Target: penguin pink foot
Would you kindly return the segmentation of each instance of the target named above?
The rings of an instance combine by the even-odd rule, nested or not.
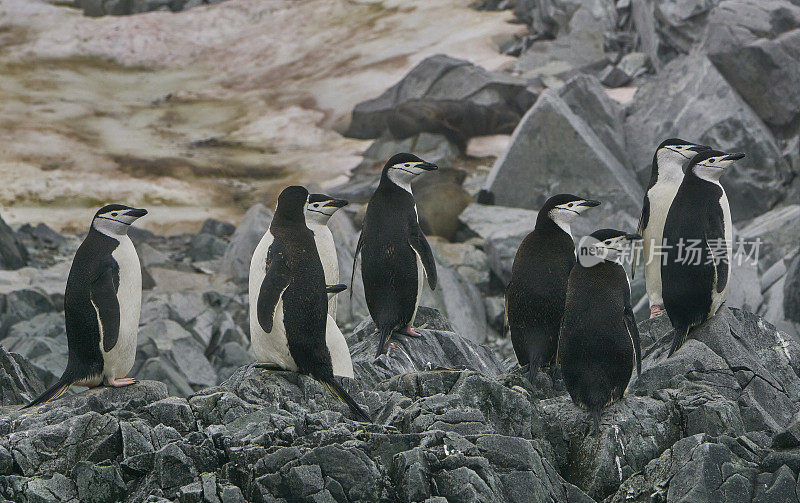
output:
[[[651,312],[650,315],[650,319],[652,319],[662,315],[666,312],[663,306],[657,305],[653,305],[649,307]]]
[[[283,369],[279,364],[272,362],[266,361],[261,362],[257,362],[254,367],[264,369],[263,372],[267,373],[273,371],[282,371]]]
[[[109,386],[114,387],[122,387],[132,385],[138,383],[138,380],[134,378],[116,378],[110,379],[108,381]]]
[[[400,332],[404,335],[412,337],[419,338],[423,337],[423,335],[418,332],[414,327],[410,326]]]

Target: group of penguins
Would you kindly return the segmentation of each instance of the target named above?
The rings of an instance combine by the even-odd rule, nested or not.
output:
[[[518,362],[533,383],[540,368],[560,365],[567,390],[575,403],[589,411],[597,432],[602,409],[624,395],[634,368],[641,372],[640,340],[631,303],[630,283],[620,260],[627,245],[644,238],[645,274],[652,317],[666,312],[676,330],[669,356],[681,346],[690,330],[715,314],[723,300],[730,269],[732,227],[728,201],[719,180],[725,168],[744,154],[730,154],[678,139],[669,139],[656,148],[637,235],[613,229],[597,230],[576,249],[570,226],[577,217],[600,202],[564,193],[550,197],[539,211],[534,229],[519,246],[505,295],[505,316]],[[281,192],[271,224],[252,255],[249,279],[250,335],[257,368],[310,374],[347,405],[359,420],[370,422],[372,417],[351,397],[334,376],[355,377],[347,341],[335,323],[335,295],[348,288],[339,282],[338,261],[333,236],[326,224],[332,215],[349,202],[322,194],[311,194],[302,186],[289,186]],[[148,211],[113,203],[98,210],[70,268],[64,299],[69,361],[61,378],[26,408],[59,398],[71,385],[121,387],[138,382],[127,376],[134,364],[142,293],[140,262],[127,232],[130,226]],[[367,205],[353,263],[353,278],[359,255],[367,308],[376,327],[377,358],[389,349],[392,337],[422,337],[412,325],[425,281],[434,290],[437,282],[436,261],[420,225],[411,185],[413,179],[438,167],[406,152],[392,156],[384,166],[378,186]],[[700,240],[702,260],[688,264],[679,260],[677,247],[667,246],[664,258],[651,260],[656,246],[681,240]],[[713,249],[712,240],[724,240],[728,247]],[[576,259],[585,254],[595,257],[591,264]]]

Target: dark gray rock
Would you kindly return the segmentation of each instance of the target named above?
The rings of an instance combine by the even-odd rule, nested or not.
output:
[[[731,450],[730,443],[701,433],[678,441],[658,458],[652,461],[639,473],[634,475],[623,483],[611,500],[613,503],[630,502],[672,501],[693,502],[735,501],[751,502],[753,495],[753,485],[759,472],[757,464],[753,460],[743,459]]]
[[[215,219],[209,218],[204,221],[198,234],[209,234],[218,237],[229,237],[234,233],[236,228],[233,224]]]
[[[671,358],[665,358],[673,335],[671,330],[648,350],[642,365],[642,377],[633,385],[647,394],[663,388],[680,388],[689,384],[709,387],[696,398],[694,403],[707,402],[714,411],[701,410],[697,420],[703,425],[714,424],[728,433],[737,433],[740,420],[744,431],[781,431],[789,425],[800,403],[800,379],[797,374],[800,367],[800,344],[792,338],[780,332],[757,316],[740,310],[723,307],[713,318],[691,332],[687,341]],[[693,387],[684,387],[681,393],[685,396]],[[643,325],[653,323],[646,320]],[[708,417],[709,413],[717,417]]]
[[[0,294],[0,339],[7,335],[10,327],[21,321],[28,320],[41,313],[51,312],[56,310],[52,301],[46,294],[34,289],[23,289],[4,294]]]
[[[792,261],[787,271],[784,286],[784,293],[783,302],[784,314],[787,319],[796,323],[800,323],[800,255]]]
[[[509,150],[496,161],[487,181],[487,189],[494,194],[496,204],[538,210],[549,195],[562,192],[581,195],[602,201],[603,205],[584,217],[595,223],[613,215],[619,226],[619,212],[635,214],[638,210],[641,191],[632,174],[585,121],[573,112],[564,100],[551,90],[546,90],[524,117],[512,136]],[[603,103],[597,103],[596,111],[603,110]],[[604,128],[606,134],[612,130]]]
[[[427,322],[425,318],[441,316],[434,310],[427,310],[421,307],[415,320],[415,327],[428,327],[422,330],[423,338],[414,338],[395,334],[392,340],[397,347],[390,347],[387,353],[375,360],[375,354],[377,350],[377,337],[373,336],[374,326],[371,320],[363,322],[348,339],[356,377],[365,384],[377,383],[394,375],[411,372],[442,369],[459,370],[466,369],[479,371],[489,376],[497,376],[505,371],[499,359],[488,347],[480,346],[453,332],[437,328],[438,321]]]
[[[91,503],[113,503],[121,500],[128,494],[118,465],[106,463],[97,465],[84,461],[79,461],[73,469],[71,477],[75,482],[78,496],[82,502]]]
[[[219,273],[244,282],[249,276],[250,259],[258,243],[266,232],[271,222],[274,213],[261,204],[256,204],[249,209],[231,237],[229,245],[221,261]]]
[[[425,59],[414,68],[398,83],[386,91],[379,97],[359,104],[354,108],[351,122],[345,136],[360,138],[377,138],[387,131],[396,139],[408,138],[423,132],[442,134],[464,151],[467,139],[474,136],[490,134],[507,134],[511,132],[524,112],[536,98],[521,80],[502,73],[486,71],[467,62],[442,55],[437,55]]]
[[[733,0],[720,3],[711,13],[702,48],[726,80],[734,87],[760,118],[773,127],[780,128],[790,125],[800,114],[800,99],[794,91],[800,72],[800,30],[800,6],[784,0],[752,1]]]
[[[737,221],[753,217],[768,210],[785,197],[791,177],[790,171],[771,132],[705,56],[694,54],[685,58],[677,59],[665,67],[654,80],[638,89],[626,122],[626,141],[635,166],[641,171],[643,180],[648,177],[654,149],[664,138],[679,137],[709,145],[724,151],[745,152],[748,156],[729,168],[722,180],[730,201],[733,219]]]
[[[0,405],[15,405],[29,402],[45,390],[45,386],[38,376],[37,372],[29,362],[15,353],[11,353],[0,344]]]
[[[42,222],[35,226],[29,224],[25,224],[18,229],[17,234],[19,238],[28,240],[37,248],[43,248],[53,250],[57,250],[67,243],[67,239],[63,236]]]
[[[0,216],[0,269],[11,270],[15,270],[25,266],[28,261],[28,254],[27,250],[13,231]]]
[[[228,245],[224,240],[207,233],[200,233],[193,236],[191,242],[190,247],[188,251],[188,255],[192,261],[206,261],[215,259],[224,255],[227,249]]]
[[[780,206],[758,216],[742,227],[738,234],[739,238],[748,243],[758,243],[757,254],[759,270],[764,272],[800,245],[800,229],[796,224],[800,216],[800,205],[792,205]],[[751,245],[747,251],[753,250]]]

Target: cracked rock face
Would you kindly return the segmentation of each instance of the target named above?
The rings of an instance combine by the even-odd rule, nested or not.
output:
[[[374,425],[352,421],[348,408],[310,377],[288,372],[265,372],[248,365],[239,367],[219,385],[200,389],[186,398],[170,395],[168,385],[150,380],[121,389],[100,388],[68,396],[35,409],[21,411],[15,406],[43,388],[24,358],[8,353],[0,354],[6,376],[0,383],[5,405],[0,412],[0,497],[10,501],[177,502],[360,501],[541,501],[565,502],[736,501],[751,502],[796,501],[800,463],[800,344],[745,310],[725,309],[696,331],[671,359],[664,356],[673,334],[663,318],[640,323],[646,352],[641,377],[632,381],[627,397],[605,409],[598,435],[589,436],[590,418],[570,401],[557,370],[539,374],[533,386],[519,372],[509,372],[489,348],[476,345],[453,332],[451,323],[435,311],[422,309],[419,320],[426,338],[398,340],[398,348],[374,362],[370,323],[364,322],[350,339],[358,380],[342,379],[342,386],[375,417]]]

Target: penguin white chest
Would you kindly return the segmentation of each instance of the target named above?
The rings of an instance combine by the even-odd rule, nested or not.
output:
[[[727,267],[727,283],[720,293],[717,290],[718,275],[715,274],[712,293],[711,291],[712,303],[708,317],[713,316],[717,311],[724,301],[725,295],[730,282],[731,266],[731,260],[733,260],[733,255],[732,251],[733,245],[733,230],[731,214],[727,196],[724,191],[719,201],[722,211],[723,216],[724,236],[716,236],[711,239],[724,239],[724,247],[721,251],[720,243],[715,242],[709,243],[712,252],[716,257],[722,250],[728,255],[722,258],[723,262],[722,267]]]
[[[282,291],[273,314],[273,324],[271,332],[265,332],[258,321],[257,306],[261,285],[266,275],[266,259],[269,248],[273,241],[273,237],[268,231],[257,246],[251,261],[249,280],[249,313],[251,344],[253,353],[258,361],[276,363],[286,370],[297,371],[297,366],[290,354],[283,319],[283,310]]]
[[[128,236],[121,236],[119,246],[112,252],[112,256],[119,266],[119,286],[117,292],[117,297],[120,313],[120,319],[118,339],[114,347],[108,352],[103,350],[103,337],[101,328],[100,346],[104,359],[104,376],[109,379],[120,378],[126,376],[133,366],[137,347],[138,330],[142,295],[142,280],[140,262],[133,243]]]
[[[661,246],[666,219],[671,205],[680,186],[680,180],[657,183],[648,192],[648,197],[650,208],[647,227],[643,232],[643,256],[645,263],[645,270],[646,288],[650,305],[663,305],[661,272],[662,254]]]
[[[314,224],[308,226],[313,232],[318,253],[323,267],[326,285],[334,285],[339,283],[339,270],[337,254],[332,234],[329,228],[325,225]],[[328,301],[328,312],[335,320],[336,314],[336,296],[331,296]]]

